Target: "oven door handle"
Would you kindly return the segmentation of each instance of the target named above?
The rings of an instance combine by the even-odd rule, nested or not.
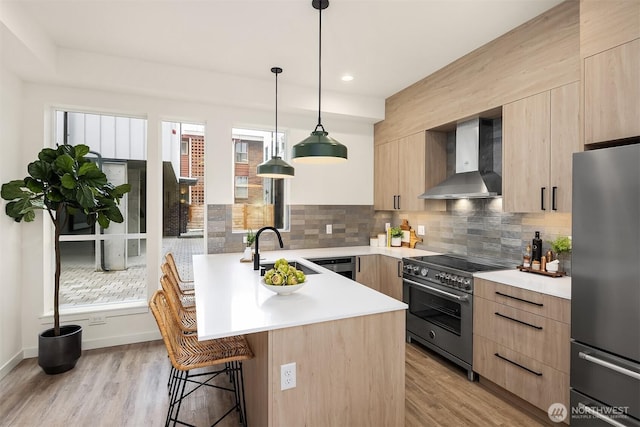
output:
[[[408,283],[438,294],[445,296],[458,301],[468,301],[468,295],[461,296],[454,294],[435,288],[404,278],[402,280]]]

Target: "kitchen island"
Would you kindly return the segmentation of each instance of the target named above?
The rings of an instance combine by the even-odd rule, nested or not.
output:
[[[305,286],[294,294],[281,297],[260,285],[261,277],[250,263],[240,263],[240,254],[198,255],[193,258],[199,340],[245,334],[256,357],[245,363],[245,381],[248,421],[253,426],[401,425],[404,421],[405,329],[405,304],[305,260],[303,251],[274,251],[262,254],[266,263],[282,257],[314,269],[318,274],[308,274]],[[296,362],[296,388],[281,390],[280,365]]]

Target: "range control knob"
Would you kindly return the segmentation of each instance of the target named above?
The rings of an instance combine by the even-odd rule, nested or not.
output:
[[[416,265],[414,266],[413,267],[413,273],[414,275],[418,275],[419,273],[420,267]]]
[[[425,276],[426,277],[428,273],[428,269],[425,267],[423,267],[420,272],[421,276]]]
[[[471,288],[471,280],[469,279],[465,279],[463,283],[464,290],[465,289],[470,290]]]
[[[452,276],[451,274],[446,274],[445,278],[445,282],[448,284],[452,283],[451,282]]]

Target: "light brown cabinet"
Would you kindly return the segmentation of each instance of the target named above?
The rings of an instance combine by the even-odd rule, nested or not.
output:
[[[355,279],[357,282],[377,291],[380,291],[378,262],[379,256],[377,255],[367,255],[363,256],[357,256],[355,262],[356,262],[355,271]]]
[[[584,62],[584,100],[585,104],[584,115],[584,143],[589,144],[640,136],[640,38],[586,58]]]
[[[402,261],[399,259],[382,255],[367,255],[356,257],[356,267],[355,280],[359,283],[398,300],[402,301]]]
[[[418,197],[427,187],[443,180],[446,176],[446,141],[434,140],[425,136],[425,132],[420,132],[415,134],[375,146],[374,151],[374,209],[379,210],[390,210],[417,211],[434,206],[434,208],[442,208],[440,203],[428,203]]]
[[[381,255],[379,258],[379,274],[380,292],[400,301],[402,301],[402,261],[399,259]]]
[[[508,212],[534,212],[547,211],[570,212],[571,206],[572,154],[581,150],[579,138],[579,83],[575,82],[507,104],[503,108],[503,211]]]
[[[511,392],[544,411],[553,403],[562,403],[568,407],[569,396],[570,326],[570,302],[563,299],[481,279],[476,279],[474,289],[474,345],[473,368],[479,375]]]

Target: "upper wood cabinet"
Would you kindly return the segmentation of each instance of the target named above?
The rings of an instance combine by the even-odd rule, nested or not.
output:
[[[580,151],[579,134],[579,83],[575,82],[570,84],[507,104],[503,108],[503,210],[507,212],[533,212],[548,211],[571,212],[571,171],[572,153]]]
[[[415,134],[375,146],[374,153],[374,209],[379,210],[392,210],[415,211],[431,208],[438,209],[442,207],[442,203],[431,203],[417,197],[429,187],[443,180],[446,176],[446,140],[431,137],[429,132],[420,132]]]
[[[580,0],[579,12],[580,16],[580,50],[581,58],[589,57],[634,40],[640,38],[640,2],[636,0]]]
[[[584,62],[584,143],[589,144],[626,138],[640,136],[640,39],[635,40],[586,58]]]

